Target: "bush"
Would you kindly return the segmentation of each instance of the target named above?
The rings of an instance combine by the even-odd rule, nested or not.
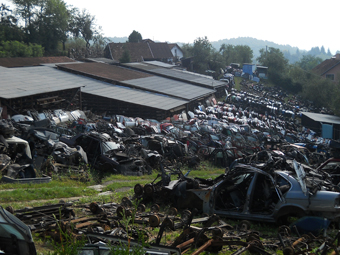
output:
[[[42,57],[44,54],[44,49],[41,45],[35,44],[31,44],[31,43],[28,45],[22,42],[16,41],[1,41],[0,44],[0,57],[4,58],[5,57]]]

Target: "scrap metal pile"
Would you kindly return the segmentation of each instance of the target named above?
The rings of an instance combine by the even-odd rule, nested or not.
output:
[[[179,211],[174,207],[162,207],[163,211],[160,211],[160,207],[155,205],[151,206],[151,210],[146,210],[143,204],[135,204],[129,199],[125,197],[120,204],[113,203],[103,204],[96,202],[84,205],[76,205],[71,202],[66,203],[62,201],[58,204],[14,210],[10,208],[5,208],[27,225],[36,236],[47,237],[62,243],[66,233],[73,240],[80,240],[87,236],[87,242],[84,246],[79,248],[79,254],[88,254],[89,251],[108,252],[113,249],[118,250],[128,249],[132,252],[141,249],[148,254],[199,254],[204,251],[216,253],[220,251],[236,254],[241,254],[245,252],[265,254],[276,254],[281,251],[285,254],[315,254],[316,249],[321,254],[335,252],[338,248],[339,233],[332,232],[335,237],[328,237],[332,230],[327,230],[329,222],[325,223],[324,219],[320,222],[318,218],[307,218],[303,225],[313,224],[312,228],[306,229],[298,222],[290,226],[282,225],[277,228],[276,233],[268,234],[252,230],[250,222],[245,220],[229,224],[227,219],[222,218],[215,214],[209,216],[200,214],[197,209]],[[175,231],[177,237],[170,241],[165,237]],[[80,211],[77,215],[74,211]]]
[[[318,137],[312,131],[300,129],[291,118],[296,112],[285,110],[283,105],[277,101],[271,101],[246,93],[238,93],[234,91],[227,98],[226,102],[217,102],[214,98],[207,100],[205,106],[201,103],[194,112],[188,111],[162,121],[151,119],[133,118],[120,115],[106,116],[100,116],[78,110],[72,111],[57,110],[40,113],[33,111],[27,111],[26,115],[15,115],[9,120],[2,120],[1,135],[2,154],[11,157],[11,163],[20,165],[9,173],[3,172],[3,176],[8,176],[14,179],[31,177],[35,175],[34,168],[44,174],[50,176],[54,173],[59,173],[70,167],[76,172],[85,173],[87,164],[99,172],[106,172],[130,175],[141,175],[150,173],[153,169],[157,169],[161,160],[166,161],[174,165],[179,162],[194,169],[203,160],[207,160],[220,167],[230,167],[235,160],[265,150],[279,150],[286,156],[307,164],[316,167],[330,157],[329,140]],[[26,153],[22,156],[32,160],[20,163],[18,159],[19,153],[24,154],[16,147],[10,149],[10,139],[20,139],[26,141]],[[23,163],[33,165],[34,169],[30,171],[21,169]],[[7,164],[8,158],[3,155],[3,164]]]

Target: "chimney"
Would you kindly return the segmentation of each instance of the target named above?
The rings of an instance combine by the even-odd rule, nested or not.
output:
[[[340,53],[336,53],[335,58],[335,59],[340,60]]]

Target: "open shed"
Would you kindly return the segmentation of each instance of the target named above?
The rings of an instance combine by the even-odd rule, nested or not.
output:
[[[302,112],[301,115],[301,124],[305,127],[309,128],[314,131],[319,135],[323,137],[323,138],[338,139],[340,138],[340,117],[333,115],[324,114],[307,112]]]

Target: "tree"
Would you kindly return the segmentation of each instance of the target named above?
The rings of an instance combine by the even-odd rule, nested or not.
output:
[[[322,46],[320,52],[321,50],[321,54],[326,54],[324,46]]]
[[[137,43],[135,42],[141,42],[142,40],[142,35],[138,32],[134,30],[133,31],[129,36],[128,38],[128,42],[132,43],[131,42]]]
[[[322,77],[318,77],[314,76],[312,78],[307,81],[304,85],[303,89],[302,96],[304,99],[312,101],[316,107],[323,107],[330,108],[334,105],[333,102],[336,98],[336,92],[338,92],[337,87],[335,83],[329,80]]]
[[[236,54],[236,52],[233,45],[229,44],[228,45],[224,44],[222,44],[220,48],[220,52],[225,60],[226,64],[229,65],[232,63],[236,63],[238,62]]]
[[[120,63],[127,63],[131,62],[130,54],[128,50],[126,48],[123,52],[123,54],[121,58],[119,59]]]
[[[1,42],[0,43],[0,57],[39,57],[43,56],[44,52],[44,50],[42,46],[35,44],[28,44],[28,45],[22,42],[14,41],[3,41]]]
[[[181,50],[182,48],[184,58],[187,58],[192,56],[192,52],[193,46],[188,43],[184,44],[181,46]]]
[[[257,59],[257,60],[261,65],[269,67],[268,68],[268,75],[270,76],[271,73],[275,73],[284,74],[286,70],[288,63],[288,61],[280,50],[275,48],[269,47],[269,49],[267,50],[263,48],[260,51],[260,55]]]
[[[93,55],[97,57],[103,57],[104,53],[104,50],[107,45],[107,44],[111,42],[108,38],[103,36],[103,35],[99,33],[93,37],[93,43],[91,47],[92,56]]]
[[[80,37],[84,39],[86,43],[86,47],[88,50],[90,46],[90,42],[93,38],[98,32],[96,29],[95,21],[95,17],[88,13],[85,9],[81,12],[76,8],[74,8],[71,13],[72,13],[72,19],[70,23],[70,27],[69,28],[72,34],[76,37]]]
[[[208,69],[209,65],[210,56],[212,52],[212,46],[207,37],[203,38],[199,38],[194,41],[194,44],[192,50],[192,54],[194,58],[194,71],[204,74],[207,69]]]
[[[215,79],[219,79],[221,74],[221,70],[224,70],[225,66],[225,62],[222,55],[217,51],[216,50],[212,50],[210,57],[209,66],[209,70],[215,71],[214,72],[213,76]]]
[[[68,23],[70,19],[70,12],[67,8],[65,2],[62,0],[42,0],[40,3],[41,5],[39,17],[36,23],[38,28],[39,37],[39,41],[48,53],[54,53],[58,48],[58,44],[62,42],[63,48],[65,51],[65,43],[67,39],[68,28]]]
[[[300,61],[296,62],[296,65],[304,70],[308,71],[312,69],[318,65],[323,61],[320,57],[318,57],[311,55],[304,55],[301,59]]]
[[[321,52],[319,48],[320,47],[312,47],[310,51],[309,50],[307,54],[314,55],[319,55]]]
[[[33,42],[34,40],[35,35],[36,35],[33,23],[34,20],[36,15],[36,7],[38,3],[39,0],[12,0],[12,1],[16,6],[16,11],[23,19],[25,24],[24,28],[26,36],[26,42]]]
[[[237,45],[236,47],[235,45],[235,50],[238,62],[243,63],[251,63],[252,61],[253,56],[253,52],[252,50],[249,46],[245,45]]]
[[[251,48],[249,46],[245,45],[238,45],[234,46],[229,44],[228,45],[222,44],[220,48],[220,51],[227,65],[231,63],[251,63],[252,61],[253,56],[253,52]]]
[[[9,41],[14,40],[19,41],[23,41],[24,37],[24,33],[23,32],[18,25],[18,18],[14,15],[12,10],[7,6],[5,4],[1,4],[0,7],[0,38],[5,41]]]

